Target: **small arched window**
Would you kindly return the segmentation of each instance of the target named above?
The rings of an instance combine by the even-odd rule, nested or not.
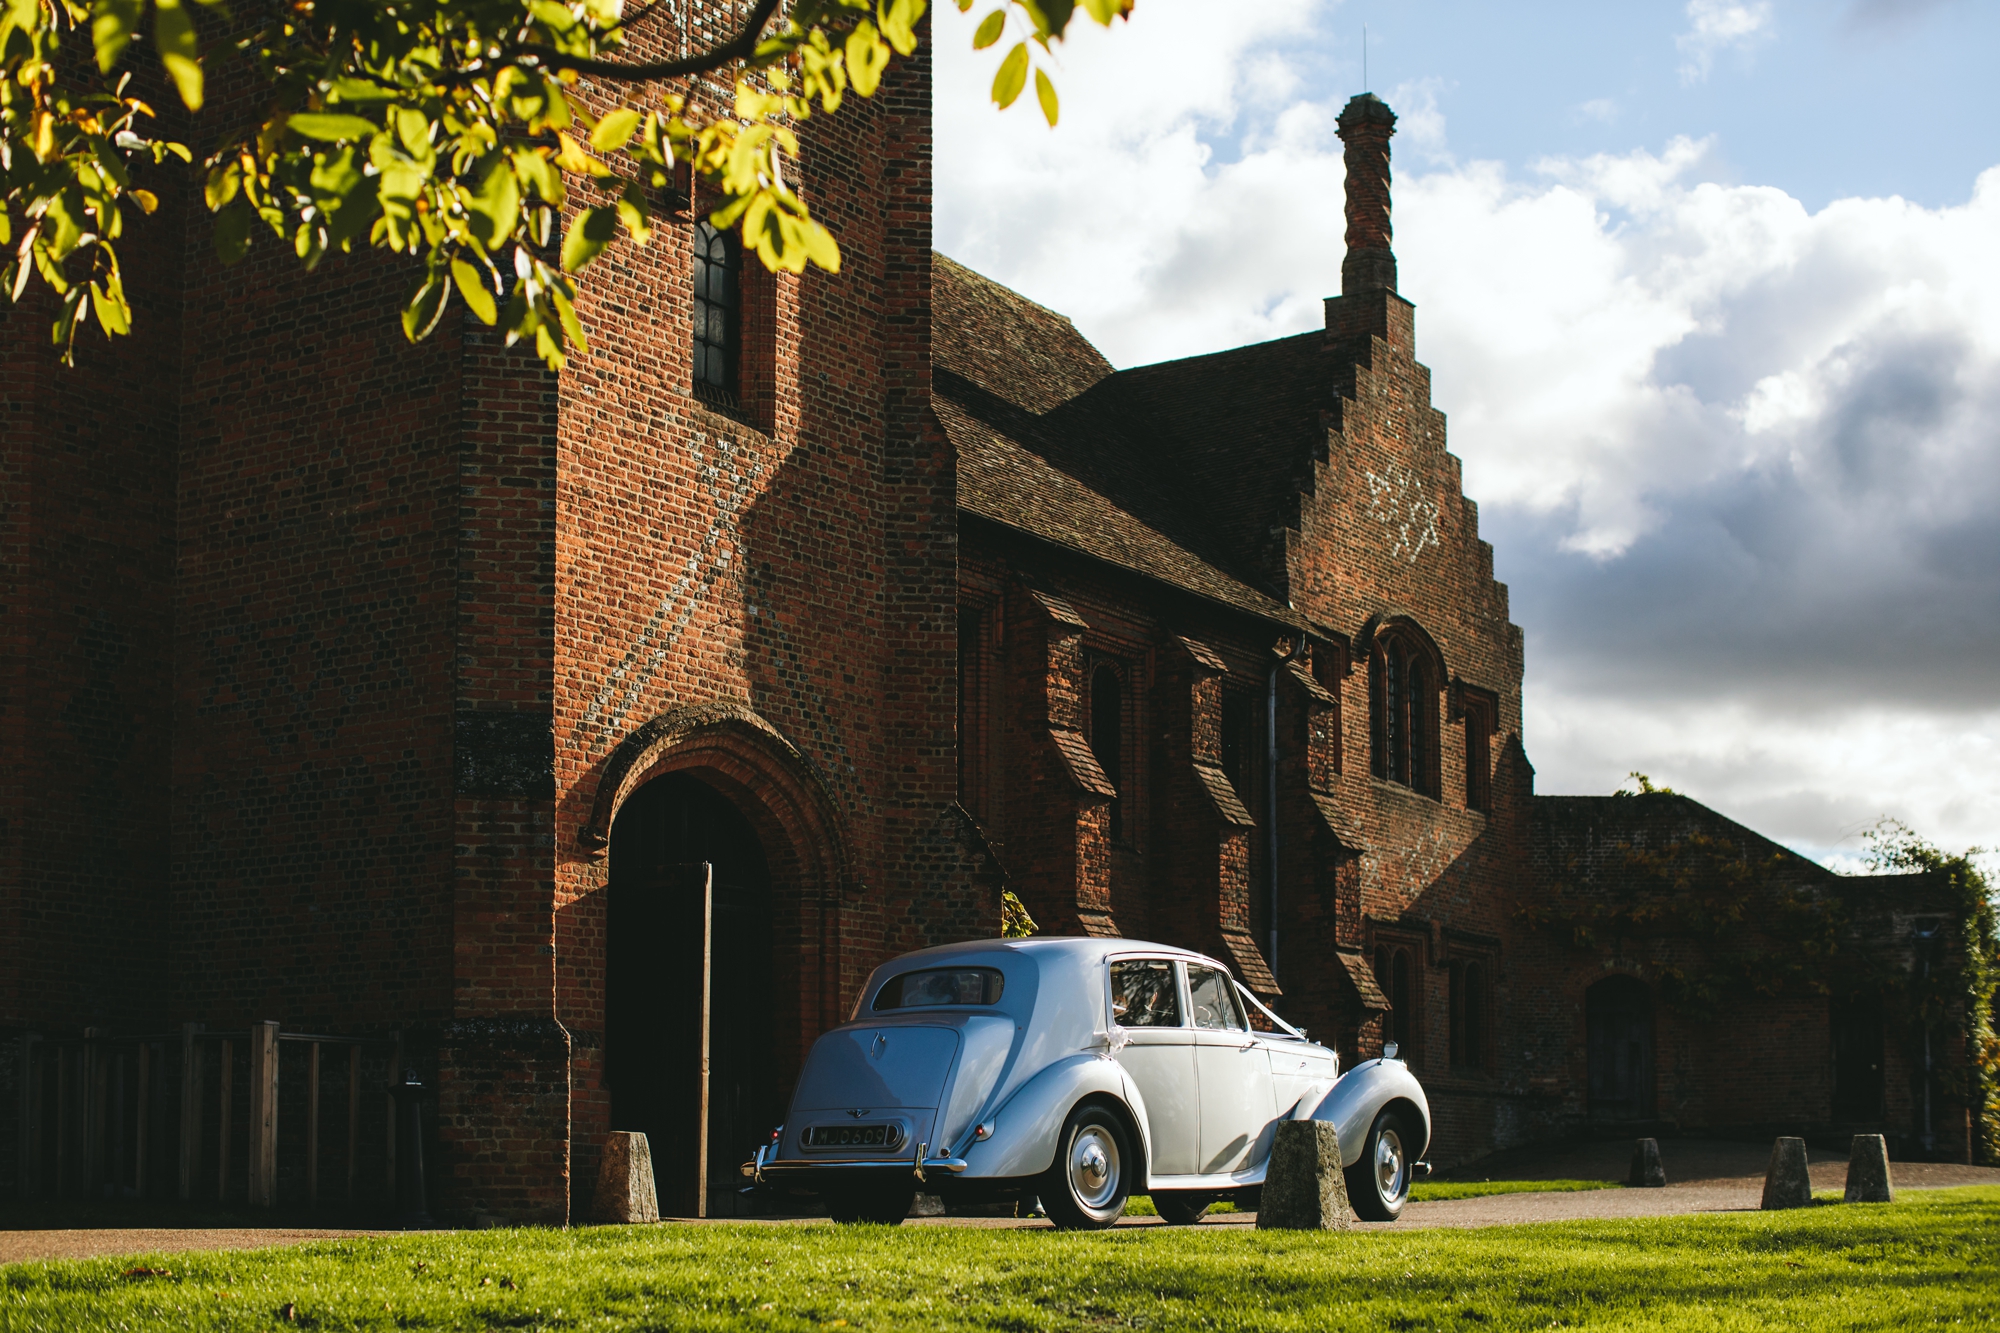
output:
[[[692,377],[695,395],[710,404],[734,409],[738,402],[738,355],[741,319],[740,246],[733,233],[716,229],[704,220],[695,225],[693,243]]]
[[[1378,778],[1403,785],[1434,798],[1438,796],[1437,765],[1438,685],[1436,668],[1426,647],[1409,630],[1391,630],[1376,641],[1371,660],[1371,677],[1374,773]]]
[[[1098,666],[1091,676],[1090,707],[1090,740],[1093,753],[1113,788],[1122,794],[1111,801],[1109,813],[1109,835],[1113,842],[1123,841],[1124,832],[1122,818],[1124,727],[1123,683],[1116,670],[1108,664]]]

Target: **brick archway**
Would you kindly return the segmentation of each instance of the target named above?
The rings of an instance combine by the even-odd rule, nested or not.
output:
[[[697,777],[729,799],[753,825],[764,847],[773,881],[789,887],[781,896],[802,1005],[796,1028],[782,1037],[803,1047],[817,1031],[840,1021],[841,903],[852,880],[848,840],[832,796],[806,757],[768,721],[745,705],[721,702],[674,708],[636,729],[614,750],[600,778],[590,817],[579,832],[578,843],[596,857],[608,853],[613,824],[626,801],[653,779],[680,772]]]

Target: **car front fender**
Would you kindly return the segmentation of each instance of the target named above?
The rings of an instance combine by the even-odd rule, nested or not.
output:
[[[992,1118],[993,1131],[987,1139],[975,1141],[963,1155],[968,1165],[961,1179],[998,1179],[1033,1176],[1046,1171],[1055,1159],[1058,1136],[1071,1109],[1087,1096],[1103,1096],[1118,1102],[1132,1112],[1142,1138],[1146,1135],[1143,1110],[1132,1106],[1137,1091],[1116,1062],[1094,1054],[1079,1054],[1056,1061],[1021,1087]],[[1150,1159],[1150,1142],[1144,1146]]]
[[[1352,1166],[1361,1156],[1367,1135],[1377,1115],[1392,1103],[1407,1103],[1420,1122],[1421,1141],[1410,1153],[1412,1159],[1421,1158],[1428,1147],[1432,1128],[1431,1114],[1421,1084],[1401,1061],[1376,1060],[1357,1065],[1338,1079],[1312,1112],[1311,1119],[1331,1122],[1337,1126],[1343,1166]]]

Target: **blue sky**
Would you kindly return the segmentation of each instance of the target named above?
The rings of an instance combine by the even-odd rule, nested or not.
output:
[[[999,114],[983,96],[998,53],[968,50],[985,5],[937,10],[937,244],[942,251],[1066,314],[1121,367],[1310,330],[1340,282],[1342,169],[1332,118],[1360,84],[1359,33],[1369,27],[1371,86],[1397,109],[1395,223],[1403,293],[1418,304],[1418,346],[1528,644],[1524,739],[1543,792],[1607,792],[1640,769],[1821,860],[1853,866],[1864,827],[1889,814],[1948,847],[2000,843],[2000,143],[2000,82],[1987,67],[2000,42],[2000,6],[1963,0],[1478,5],[1447,0],[1143,0],[1130,24],[1080,33],[1059,55],[1063,124],[1050,132],[1027,103]]]
[[[1743,11],[1756,29],[1736,39],[1702,43],[1684,3],[1476,3],[1469,0],[1361,0],[1328,10],[1303,36],[1318,78],[1343,95],[1359,91],[1361,28],[1368,27],[1370,78],[1377,92],[1429,80],[1452,127],[1452,151],[1461,158],[1499,160],[1518,170],[1549,155],[1579,157],[1663,142],[1675,135],[1716,138],[1708,170],[1718,179],[1775,186],[1814,209],[1845,195],[1899,195],[1931,206],[1965,202],[1976,173],[1993,164],[2000,102],[1994,59],[2000,52],[2000,6],[1968,0],[1897,0],[1716,6]]]

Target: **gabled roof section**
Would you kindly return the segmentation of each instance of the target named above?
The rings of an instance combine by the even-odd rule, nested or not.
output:
[[[1081,393],[1114,372],[1109,362],[1077,331],[1069,318],[1052,311],[934,252],[932,292],[932,362],[1029,413],[1044,413]]]
[[[1296,490],[1309,479],[1315,449],[1324,449],[1323,407],[1332,402],[1329,357],[1322,332],[1116,373],[1068,320],[938,255],[934,262],[933,402],[960,456],[959,505],[965,511],[1253,613],[1288,623],[1300,622],[1270,584],[1271,528],[1293,521]]]

